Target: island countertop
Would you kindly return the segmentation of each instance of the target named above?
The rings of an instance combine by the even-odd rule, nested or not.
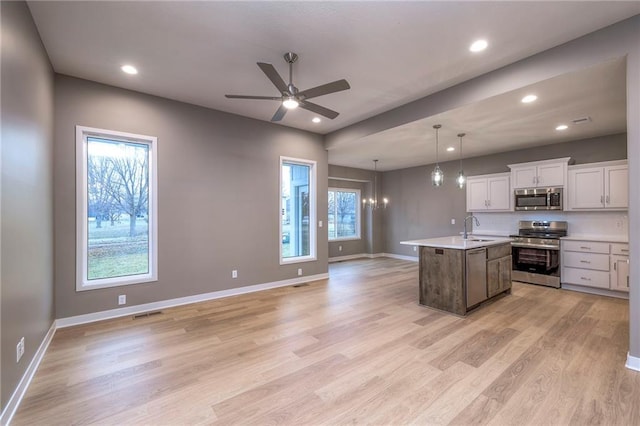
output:
[[[454,249],[465,250],[497,245],[511,242],[511,238],[491,237],[475,237],[471,236],[466,240],[461,236],[446,236],[448,237],[443,237],[405,241],[400,242],[400,244],[407,245]]]

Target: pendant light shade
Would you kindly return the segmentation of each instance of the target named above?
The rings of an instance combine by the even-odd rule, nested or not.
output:
[[[460,164],[459,169],[458,176],[456,179],[456,184],[460,189],[464,188],[466,182],[466,178],[463,171],[462,166],[462,139],[465,135],[465,133],[459,133],[457,136],[459,137],[460,143],[459,148]]]
[[[443,127],[439,124],[437,124],[432,127],[436,130],[436,165],[434,169],[431,174],[431,181],[432,185],[438,187],[443,185],[444,176],[442,171],[439,166],[438,157],[439,137],[438,133],[440,128]]]

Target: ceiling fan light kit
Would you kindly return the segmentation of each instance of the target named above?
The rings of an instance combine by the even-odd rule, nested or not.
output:
[[[283,100],[282,104],[285,108],[290,109],[294,109],[298,107],[299,106],[299,102],[292,96],[290,96]]]
[[[277,88],[281,95],[280,97],[259,96],[245,95],[225,95],[225,97],[232,99],[275,100],[282,102],[280,106],[271,119],[272,122],[282,121],[288,109],[294,109],[298,107],[318,114],[330,119],[335,119],[340,113],[308,101],[309,99],[350,89],[349,83],[343,79],[301,91],[293,84],[293,64],[298,60],[298,55],[292,52],[288,52],[284,54],[284,60],[288,63],[289,69],[289,82],[287,85],[272,64],[257,62],[258,66],[272,83]]]

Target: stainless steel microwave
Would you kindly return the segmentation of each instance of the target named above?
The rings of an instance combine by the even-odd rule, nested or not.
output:
[[[563,210],[563,188],[532,188],[530,189],[518,189],[514,191],[515,201],[515,205],[514,209],[517,211],[544,210]]]

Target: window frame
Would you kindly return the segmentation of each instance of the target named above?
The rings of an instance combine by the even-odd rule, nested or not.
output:
[[[156,282],[158,278],[158,252],[157,248],[158,222],[157,177],[157,137],[76,125],[76,291],[82,291],[144,283]],[[149,257],[149,272],[145,274],[140,274],[88,280],[88,158],[88,141],[89,137],[95,137],[129,143],[144,144],[149,146],[149,208],[148,221]]]
[[[278,236],[279,258],[279,264],[283,265],[307,262],[317,260],[317,186],[317,162],[313,160],[303,159],[284,156],[280,156],[278,173],[279,177],[278,200],[278,215],[279,231]],[[309,179],[309,251],[309,255],[283,258],[282,248],[282,235],[283,231],[282,222],[282,185],[283,181],[282,170],[284,163],[289,163],[306,166],[310,166]]]
[[[353,241],[362,239],[361,230],[361,190],[357,188],[345,188],[329,187],[327,192],[350,192],[356,194],[356,202],[355,206],[356,214],[356,236],[342,237],[337,237],[333,238],[328,234],[328,242],[345,241]],[[329,225],[327,220],[327,234]],[[335,211],[334,214],[335,217]],[[337,227],[337,221],[336,224]]]

